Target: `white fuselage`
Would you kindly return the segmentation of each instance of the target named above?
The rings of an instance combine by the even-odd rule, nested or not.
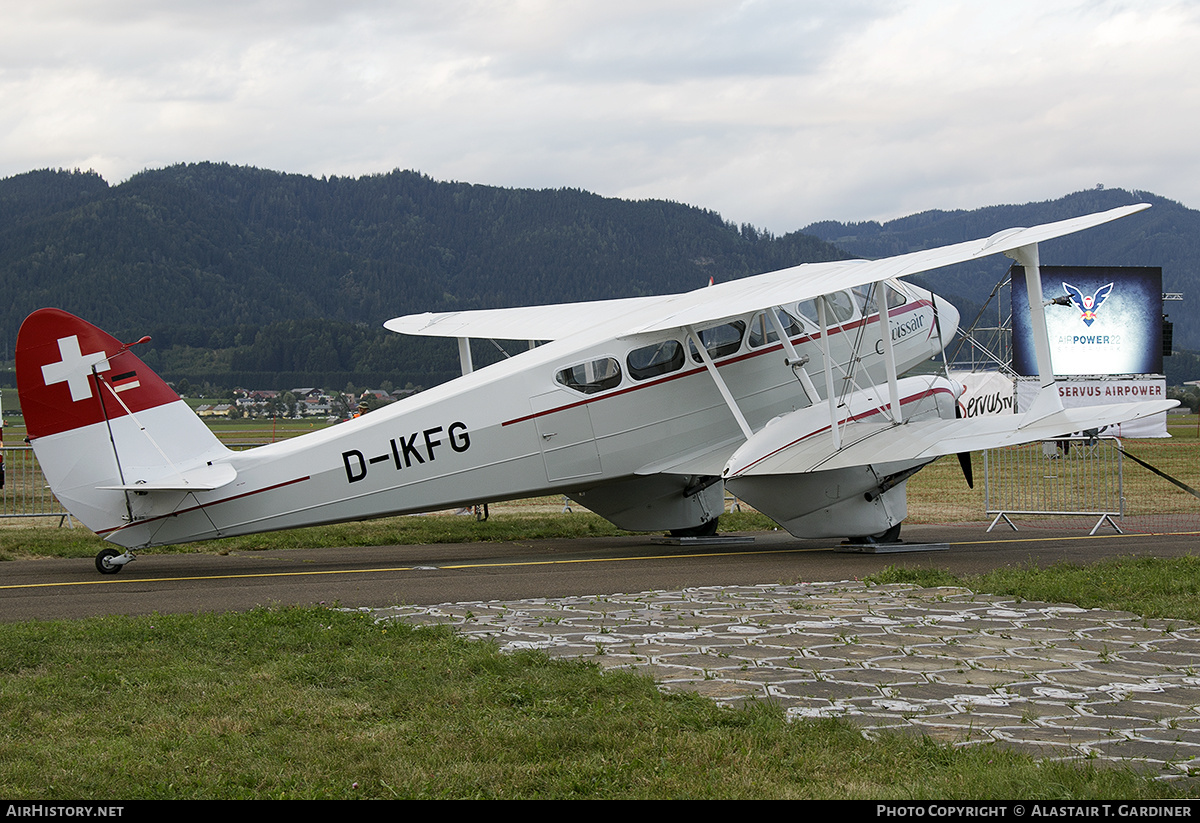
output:
[[[220,457],[237,471],[236,481],[211,491],[130,493],[132,521],[95,529],[116,544],[136,547],[449,508],[475,503],[563,492],[629,529],[667,529],[696,525],[711,509],[712,498],[678,504],[696,478],[720,474],[721,466],[747,436],[685,334],[665,332],[587,342],[564,337],[351,421],[298,438]],[[823,400],[826,394],[824,344],[812,313],[792,306],[794,325],[786,329],[818,396],[810,398],[793,368],[784,362],[784,348],[760,314],[733,318],[696,329],[747,424],[756,432],[774,418]],[[827,305],[835,394],[839,396],[850,386],[843,373],[851,370],[858,385],[887,384],[878,313],[864,319],[854,296],[845,291]],[[914,286],[893,283],[894,294],[903,295],[890,310],[891,338],[900,372],[937,354],[956,331],[958,315],[949,304]],[[69,432],[56,450],[71,449]],[[141,415],[149,425],[160,409]],[[118,426],[137,427],[127,417]]]

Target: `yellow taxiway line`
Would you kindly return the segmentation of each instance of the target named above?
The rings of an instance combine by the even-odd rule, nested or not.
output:
[[[834,547],[818,547],[677,554],[659,554],[622,557],[585,558],[450,564],[433,566],[408,566],[383,568],[224,574],[153,578],[122,578],[118,576],[108,576],[93,580],[0,585],[0,590],[28,589],[79,586],[118,585],[124,583],[161,583],[203,580],[222,580],[400,572],[424,570],[458,570],[513,567],[683,559],[822,552],[832,551]],[[1014,540],[981,540],[946,542],[947,546],[967,546],[1009,542],[1036,543],[1154,536],[1138,534],[1087,535],[1021,538]],[[1196,536],[1199,532],[1173,533]]]

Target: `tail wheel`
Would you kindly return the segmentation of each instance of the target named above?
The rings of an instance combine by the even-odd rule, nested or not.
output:
[[[102,574],[106,574],[110,575],[119,573],[123,565],[117,564],[111,564],[111,560],[121,555],[121,552],[112,548],[107,548],[102,550],[96,555],[95,564],[98,571]]]

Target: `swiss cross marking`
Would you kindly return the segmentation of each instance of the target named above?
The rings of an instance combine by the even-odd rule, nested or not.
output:
[[[106,354],[103,350],[87,354],[82,354],[77,335],[71,335],[57,341],[62,360],[42,366],[43,379],[47,387],[59,383],[66,382],[70,390],[72,401],[77,402],[92,397],[91,385],[88,379],[92,366],[104,363],[103,367],[97,370],[102,371],[109,369]]]

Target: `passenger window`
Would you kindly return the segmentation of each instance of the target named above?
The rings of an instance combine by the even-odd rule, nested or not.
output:
[[[884,289],[884,282],[873,284],[867,284],[856,287],[852,290],[857,303],[863,316],[868,316],[878,313],[878,307],[877,299],[881,289]],[[896,290],[894,284],[889,283],[886,289],[888,310],[897,308],[906,304],[908,298],[901,292]]]
[[[777,342],[779,338],[774,325],[767,312],[760,312],[754,316],[751,322],[748,337],[749,345],[755,348],[771,343]],[[785,311],[777,311],[780,324],[789,338],[801,335],[803,330],[798,321]]]
[[[668,340],[633,350],[627,357],[627,364],[631,377],[636,380],[641,380],[675,371],[683,367],[684,361],[683,347],[677,340]]]
[[[826,319],[829,324],[843,323],[853,318],[856,310],[854,301],[849,292],[842,291],[825,295],[819,298],[825,302],[827,316]]]
[[[812,327],[818,327],[818,310],[815,299],[809,299],[797,303],[794,308],[794,313],[799,317],[806,321]]]
[[[701,341],[710,357],[714,359],[737,352],[740,347],[745,330],[745,324],[741,321],[734,321],[705,329],[698,332]],[[693,342],[689,341],[689,346],[693,360],[697,362],[703,362]]]
[[[556,376],[557,383],[585,394],[591,394],[613,388],[621,383],[621,374],[618,362],[614,358],[606,357],[579,364],[559,371]]]
[[[867,284],[853,288],[852,292],[861,315],[867,317],[873,314],[877,313],[876,303],[877,291],[878,287],[873,284]]]

